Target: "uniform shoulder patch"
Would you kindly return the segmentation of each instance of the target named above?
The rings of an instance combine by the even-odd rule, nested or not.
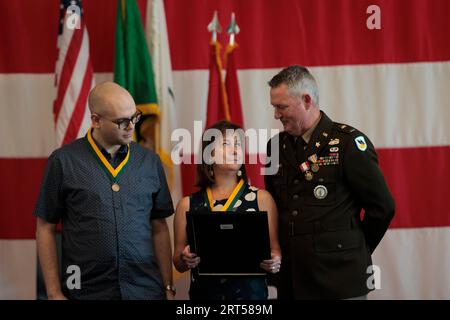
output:
[[[365,136],[359,135],[354,140],[357,147],[360,151],[366,151],[367,147],[367,144],[364,137]]]

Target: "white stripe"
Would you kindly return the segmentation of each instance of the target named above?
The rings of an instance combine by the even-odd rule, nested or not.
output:
[[[94,73],[94,77],[95,83],[101,83],[107,81],[113,81],[114,75],[113,77],[113,73]]]
[[[53,104],[56,94],[56,89],[54,86],[54,74],[0,74],[0,95],[2,98],[0,102],[0,136],[9,138],[1,139],[0,144],[0,157],[5,158],[44,158],[49,156],[52,151],[56,148],[55,127],[53,119]],[[97,83],[113,79],[112,73],[98,73],[94,75]],[[79,129],[81,135],[83,129]]]
[[[178,105],[177,112],[177,123],[179,128],[191,129],[194,121],[205,121],[206,117],[207,90],[208,86],[208,70],[191,70],[189,71],[178,71],[174,72],[174,87],[176,99],[182,101],[182,105]]]
[[[450,145],[450,127],[447,123],[450,116],[450,91],[446,87],[450,81],[450,62],[429,63],[388,64],[356,66],[318,67],[311,68],[311,72],[316,76],[320,93],[320,104],[325,112],[337,122],[344,122],[357,128],[367,134],[378,148],[387,148]],[[273,111],[271,107],[267,82],[280,69],[251,69],[238,72],[246,128],[272,128],[280,126],[273,118]],[[175,71],[174,82],[176,98],[184,103],[177,110],[178,126],[191,129],[194,120],[205,119],[207,93],[208,71]]]
[[[77,136],[77,138],[83,137],[87,132],[91,126],[91,121],[90,117],[91,113],[90,114],[88,99],[86,102],[85,114],[84,112],[83,120],[80,126]],[[95,78],[92,78],[92,79],[89,92],[95,85]]]
[[[368,294],[370,299],[450,299],[450,227],[435,228],[393,229],[388,231],[373,256],[373,263],[379,266],[381,271],[381,289]]]
[[[55,140],[53,116],[52,112],[53,102],[56,92],[53,81],[54,74],[0,74],[0,136],[3,137],[0,142],[0,157],[12,158],[33,157],[45,157],[49,155],[56,146]]]
[[[335,121],[347,123],[366,133],[377,147],[388,148],[450,145],[450,129],[447,122],[450,117],[450,91],[447,86],[450,81],[450,62],[430,63],[386,64],[356,66],[310,68],[317,78],[323,108]]]
[[[336,121],[344,122],[354,126],[367,134],[378,148],[388,147],[397,148],[405,147],[450,145],[450,127],[447,123],[450,118],[450,91],[445,87],[450,81],[450,62],[437,62],[435,63],[420,63],[310,68],[318,80],[320,92],[320,103],[325,111]],[[55,92],[53,86],[53,75],[34,75],[0,74],[0,95],[3,99],[0,103],[0,133],[4,137],[9,137],[14,132],[14,139],[3,139],[0,153],[1,157],[46,157],[53,148],[51,110]],[[239,70],[239,77],[246,128],[263,128],[280,127],[273,117],[273,111],[270,105],[268,87],[266,83],[278,70],[274,69]],[[193,120],[205,120],[208,78],[208,70],[174,71],[174,90],[177,101],[182,101],[177,105],[176,116],[178,127],[192,129]],[[112,79],[111,74],[104,74],[102,79]],[[16,128],[30,128],[26,132]]]
[[[85,28],[83,30],[83,36],[81,46],[70,82],[65,93],[61,109],[56,124],[56,133],[57,145],[61,145],[65,135],[77,101],[80,94],[84,76],[86,72],[86,67],[89,60],[89,42],[88,35]]]
[[[0,240],[0,300],[13,299],[36,299],[36,244],[35,240]]]
[[[62,35],[58,37],[59,56],[56,64],[55,71],[56,75],[60,75],[62,70],[63,64],[64,66],[65,57],[73,36],[75,32],[75,28],[74,30],[70,30],[66,28],[64,28],[63,33]]]

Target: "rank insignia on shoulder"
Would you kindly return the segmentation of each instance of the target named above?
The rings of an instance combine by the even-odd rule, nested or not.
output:
[[[359,136],[354,139],[354,140],[358,149],[361,151],[365,151],[367,149],[367,145],[363,136]]]
[[[331,145],[335,145],[339,144],[340,140],[337,138],[335,139],[330,140],[328,144]]]

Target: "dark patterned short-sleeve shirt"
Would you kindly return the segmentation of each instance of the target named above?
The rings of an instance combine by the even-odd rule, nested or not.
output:
[[[50,223],[62,222],[62,285],[64,293],[70,298],[83,299],[165,299],[165,292],[153,248],[151,219],[166,218],[174,212],[172,202],[161,162],[157,154],[131,142],[128,162],[122,170],[116,183],[120,188],[112,188],[113,183],[88,145],[86,138],[81,138],[53,152],[48,161],[44,179],[34,214]],[[81,289],[69,289],[66,284],[67,275],[66,270],[71,265],[79,266],[81,273]]]

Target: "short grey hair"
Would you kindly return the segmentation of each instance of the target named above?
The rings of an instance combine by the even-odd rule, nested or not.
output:
[[[286,68],[282,70],[269,81],[268,83],[271,88],[276,88],[282,84],[286,84],[291,94],[299,96],[304,93],[308,93],[311,97],[314,103],[317,105],[319,104],[319,96],[318,87],[315,79],[306,67],[302,66],[294,65]]]

